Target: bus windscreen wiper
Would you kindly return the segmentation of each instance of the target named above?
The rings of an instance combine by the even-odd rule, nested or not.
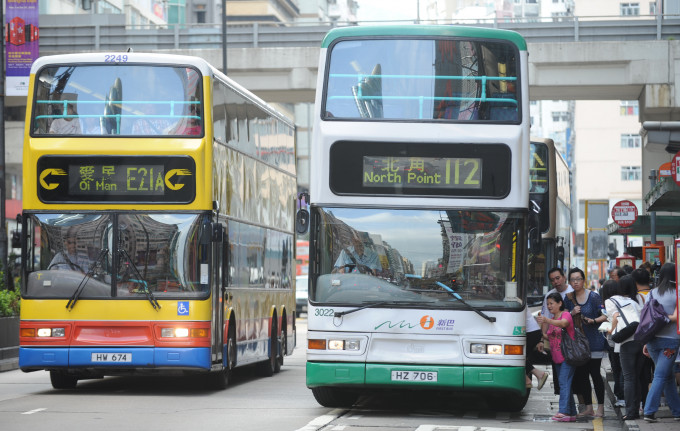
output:
[[[136,279],[128,278],[127,280],[133,283],[143,285],[143,292],[146,296],[148,300],[156,311],[159,311],[161,307],[148,287],[148,283],[142,276],[138,269],[125,249],[118,249],[119,254],[126,259],[128,263],[130,269],[131,267],[134,274],[137,278]]]
[[[419,305],[431,303],[436,301],[393,301],[387,300],[385,301],[369,302],[362,306],[353,309],[340,312],[335,312],[333,317],[339,317],[358,311],[368,308],[389,304],[401,305],[405,304],[414,305]]]
[[[98,265],[100,265],[104,258],[108,253],[108,249],[101,249],[100,253],[94,263],[90,267],[88,271],[84,276],[74,293],[67,303],[66,307],[69,311],[72,310],[79,298],[86,285],[88,280],[93,276],[96,269]]]
[[[468,303],[458,294],[452,289],[446,285],[438,281],[435,281],[436,284],[444,289],[448,293],[461,302],[471,310],[473,311],[490,322],[496,322],[496,318],[492,316],[489,316],[477,308]],[[417,275],[411,274],[405,274],[407,278],[421,279],[422,277]]]

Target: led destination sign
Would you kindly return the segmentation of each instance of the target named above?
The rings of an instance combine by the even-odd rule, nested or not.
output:
[[[196,171],[194,162],[190,157],[182,156],[155,157],[137,156],[102,156],[84,157],[44,156],[38,162],[38,197],[45,202],[87,201],[92,202],[134,202],[187,203],[193,201],[195,195]]]
[[[363,187],[385,187],[463,189],[480,189],[482,182],[482,160],[477,158],[407,157],[382,156],[363,156]]]

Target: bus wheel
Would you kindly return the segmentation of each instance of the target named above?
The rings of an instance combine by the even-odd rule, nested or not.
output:
[[[231,324],[230,326],[227,341],[226,361],[225,368],[215,373],[210,373],[211,383],[214,388],[220,390],[225,389],[230,383],[232,379],[236,361],[236,353],[235,330]]]
[[[52,385],[54,389],[74,389],[77,384],[78,378],[72,375],[63,372],[57,371],[50,371],[50,380]]]
[[[335,408],[346,407],[350,407],[358,400],[358,394],[354,392],[347,390],[330,387],[316,387],[311,389],[314,397],[319,404],[325,407],[331,407]]]
[[[257,363],[258,370],[258,374],[264,377],[271,377],[276,371],[276,366],[278,361],[277,356],[277,347],[278,343],[277,332],[276,320],[275,316],[272,320],[271,334],[269,342],[269,356],[268,360],[261,362]]]
[[[514,396],[510,397],[505,397],[497,399],[493,406],[490,407],[504,411],[511,412],[518,412],[522,411],[528,401],[531,390],[530,388],[527,388],[526,393],[523,397],[518,397]]]

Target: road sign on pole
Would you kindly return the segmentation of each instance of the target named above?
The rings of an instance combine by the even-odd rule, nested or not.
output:
[[[628,200],[623,200],[618,202],[613,206],[611,214],[613,219],[615,223],[624,228],[633,225],[636,220],[637,220],[638,214],[637,208],[634,203]]]
[[[678,184],[680,187],[680,151],[674,155],[671,162],[671,176],[677,185]]]

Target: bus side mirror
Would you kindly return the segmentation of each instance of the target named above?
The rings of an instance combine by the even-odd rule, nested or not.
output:
[[[535,255],[541,252],[541,241],[540,218],[539,216],[540,212],[540,207],[533,199],[530,203],[530,208],[528,222],[528,236],[530,252]]]
[[[303,234],[307,232],[309,225],[310,216],[308,211],[305,209],[299,209],[296,215],[296,230],[298,234]]]
[[[309,194],[305,192],[298,194],[296,205],[298,209],[296,216],[296,232],[299,234],[305,234],[308,229],[310,220],[310,216],[309,212],[306,208],[309,202]]]
[[[14,248],[20,248],[21,246],[21,232],[17,230],[13,231],[12,230],[11,243],[11,247]]]
[[[211,237],[212,242],[220,242],[223,240],[224,236],[224,228],[222,224],[218,222],[212,222],[211,225],[212,235],[212,239]]]

